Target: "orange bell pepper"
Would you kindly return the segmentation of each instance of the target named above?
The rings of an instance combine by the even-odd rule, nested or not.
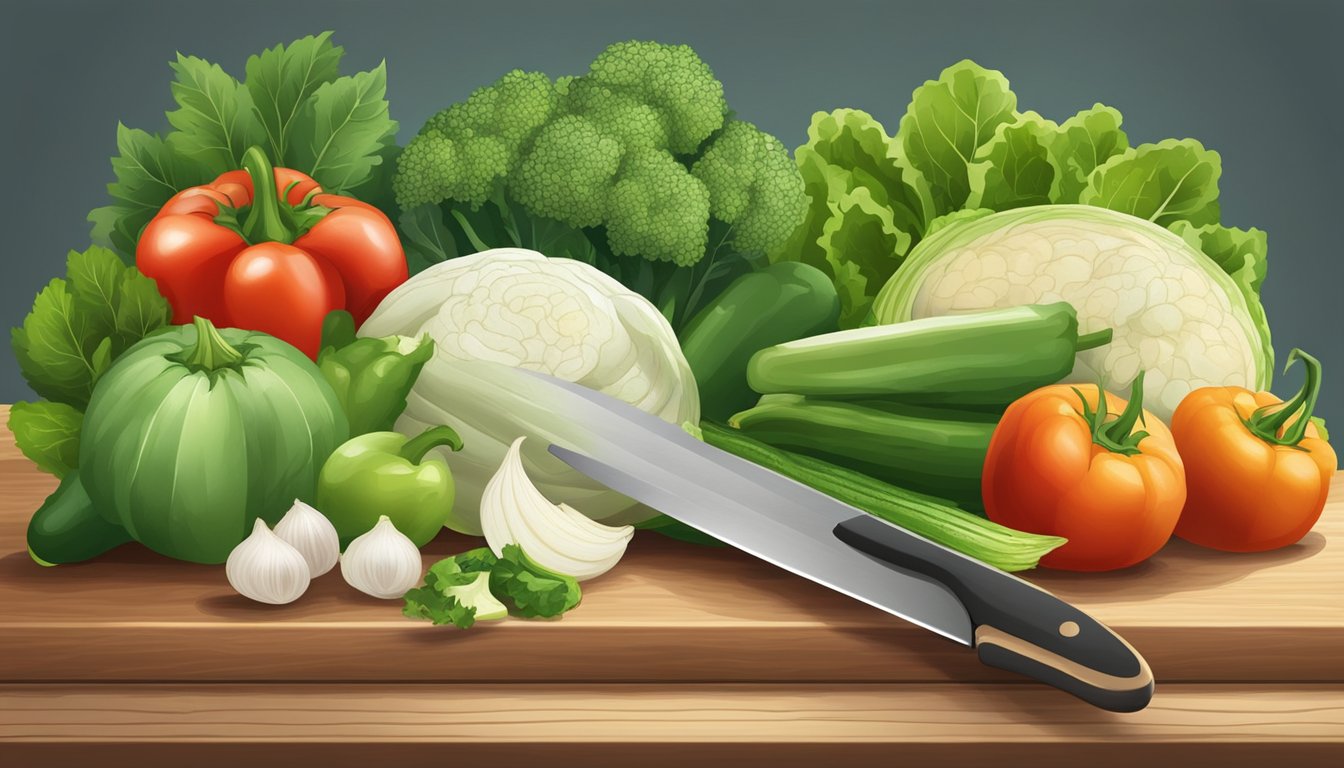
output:
[[[243,170],[226,172],[209,184],[180,191],[165,204],[140,235],[136,250],[137,268],[155,281],[172,308],[174,324],[188,323],[199,314],[218,326],[264,331],[291,344],[316,359],[323,320],[331,310],[346,309],[361,324],[391,290],[407,279],[409,270],[394,225],[379,209],[352,198],[324,193],[315,180],[297,170],[273,167],[260,148],[252,147],[243,155]]]
[[[1153,555],[1169,540],[1185,500],[1185,473],[1170,432],[1156,417],[1142,409],[1142,372],[1127,403],[1094,385],[1050,385],[1019,398],[1007,409],[992,435],[982,476],[982,496],[989,519],[1023,531],[1065,537],[1068,542],[1044,556],[1039,563],[1045,567],[1078,571],[1102,571],[1128,567]],[[1107,417],[1110,403],[1122,409],[1119,417]],[[1146,431],[1136,431],[1141,417]]]
[[[1297,542],[1313,527],[1322,512],[1337,463],[1337,455],[1310,420],[1321,386],[1321,365],[1315,358],[1294,348],[1287,364],[1302,360],[1307,367],[1303,389],[1287,404],[1269,392],[1255,392],[1239,387],[1204,387],[1185,396],[1172,417],[1172,433],[1186,466],[1188,494],[1175,534],[1195,544],[1227,551],[1248,552],[1274,549]]]

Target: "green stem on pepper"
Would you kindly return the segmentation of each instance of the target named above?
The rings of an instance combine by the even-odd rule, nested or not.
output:
[[[1139,371],[1131,386],[1130,398],[1124,411],[1112,421],[1107,421],[1108,414],[1105,388],[1098,384],[1098,407],[1093,412],[1079,389],[1074,388],[1083,405],[1082,415],[1090,426],[1094,443],[1103,447],[1114,454],[1133,455],[1140,453],[1139,443],[1150,434],[1145,431],[1131,433],[1135,424],[1142,419],[1143,378],[1145,372]]]
[[[254,244],[271,241],[285,243],[293,242],[295,232],[286,215],[278,194],[273,165],[258,146],[252,146],[245,153],[242,160],[242,166],[251,179],[253,188],[253,199],[250,210],[241,227],[242,233],[249,243]]]
[[[1271,444],[1286,446],[1297,446],[1304,436],[1306,428],[1311,419],[1319,394],[1321,383],[1321,365],[1317,359],[1295,347],[1290,353],[1284,371],[1301,359],[1306,366],[1305,378],[1302,388],[1294,397],[1280,408],[1277,404],[1262,407],[1245,420],[1246,427],[1259,438]],[[1296,420],[1285,431],[1283,426],[1296,416]]]
[[[441,446],[448,446],[454,451],[462,450],[463,444],[461,438],[452,428],[445,425],[428,428],[419,435],[407,441],[399,452],[400,456],[413,464],[419,464],[431,449]]]

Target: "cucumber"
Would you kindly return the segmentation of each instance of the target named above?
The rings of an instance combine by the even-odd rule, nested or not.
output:
[[[884,481],[953,501],[964,509],[982,510],[980,479],[988,446],[998,419],[987,413],[928,409],[882,401],[815,400],[796,395],[767,395],[754,407],[730,417],[729,425],[764,443],[825,460]]]
[[[1079,337],[1075,309],[1065,301],[1049,304],[1035,304],[846,330],[775,345],[762,350],[751,358],[746,372],[750,387],[761,394],[787,393],[836,398],[888,398],[912,404],[1003,411],[1011,402],[1039,387],[1058,382],[1072,371],[1077,352],[1110,342],[1111,329]]]
[[[27,543],[30,556],[41,565],[48,565],[77,562],[92,558],[132,539],[122,527],[109,522],[96,511],[80,479],[79,469],[73,469],[65,475],[57,489],[48,497],[31,518],[27,532]]]
[[[689,322],[680,339],[682,349],[696,380],[700,396],[701,412],[704,418],[721,421],[738,411],[750,407],[757,397],[747,383],[747,363],[754,353],[772,345],[835,329],[839,313],[839,300],[832,282],[822,271],[801,262],[780,262],[739,277]]]

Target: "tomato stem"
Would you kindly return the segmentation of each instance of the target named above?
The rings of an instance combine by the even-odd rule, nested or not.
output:
[[[197,315],[192,321],[198,335],[196,344],[182,362],[190,366],[209,371],[235,366],[242,362],[244,355],[228,343],[209,320]]]
[[[1271,404],[1258,409],[1244,421],[1252,433],[1268,443],[1285,446],[1296,446],[1304,436],[1318,399],[1322,377],[1321,366],[1318,359],[1295,347],[1290,353],[1284,371],[1301,359],[1306,367],[1304,383],[1293,399],[1284,404]],[[1283,426],[1296,416],[1296,420],[1285,430]]]
[[[400,456],[414,464],[419,464],[431,449],[441,446],[447,446],[456,451],[461,450],[463,446],[462,440],[454,429],[447,426],[436,426],[427,429],[419,435],[408,440],[399,452]]]
[[[1124,411],[1113,420],[1107,421],[1108,414],[1105,388],[1098,384],[1098,409],[1093,412],[1081,391],[1075,388],[1083,406],[1082,415],[1090,426],[1094,443],[1113,453],[1132,455],[1140,453],[1139,443],[1148,436],[1147,431],[1131,432],[1136,424],[1143,420],[1142,402],[1144,373],[1141,369],[1132,384],[1130,398]]]
[[[287,220],[278,195],[273,166],[260,147],[252,146],[244,153],[242,165],[252,181],[253,195],[251,209],[241,227],[242,233],[249,243],[254,244],[271,241],[289,243],[293,241],[293,228]]]

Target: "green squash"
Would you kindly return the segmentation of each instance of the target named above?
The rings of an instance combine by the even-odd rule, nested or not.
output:
[[[318,474],[326,458],[349,436],[346,416],[317,366],[293,346],[261,332],[217,328],[199,317],[194,323],[146,338],[125,352],[96,384],[83,424],[79,470],[73,483],[64,483],[34,516],[29,528],[29,551],[36,560],[50,564],[88,559],[130,538],[167,557],[203,563],[223,563],[260,517],[273,526],[297,498],[312,502]]]

